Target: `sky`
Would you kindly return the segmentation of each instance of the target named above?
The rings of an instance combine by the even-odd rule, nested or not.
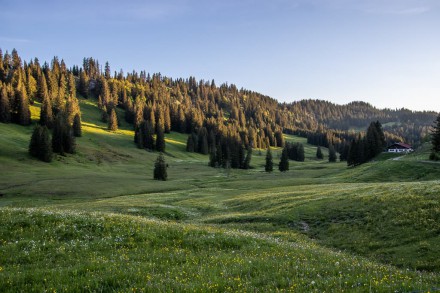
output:
[[[379,108],[408,108],[412,110],[432,110],[440,112],[440,1],[436,0],[225,0],[218,1],[180,0],[74,0],[0,0],[0,48],[5,52],[16,48],[22,59],[28,61],[36,56],[41,62],[50,61],[54,55],[65,61],[68,67],[81,64],[84,57],[93,57],[103,64],[108,60],[112,71],[130,72],[144,70],[175,78],[194,76],[198,79],[215,80],[217,85],[225,82],[270,96],[281,102],[289,102],[305,99],[323,99],[339,104],[363,100]]]

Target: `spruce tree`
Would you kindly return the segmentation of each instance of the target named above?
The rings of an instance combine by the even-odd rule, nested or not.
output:
[[[159,126],[157,130],[156,139],[156,151],[163,152],[165,152],[165,146],[166,148],[165,139],[164,130],[162,126]]]
[[[52,147],[50,135],[48,128],[45,126],[43,126],[40,138],[40,144],[39,159],[45,162],[51,162],[53,157]]]
[[[53,125],[53,120],[52,105],[50,100],[48,96],[45,96],[41,107],[39,124],[48,128],[51,129]]]
[[[246,169],[250,169],[251,166],[250,165],[251,160],[252,156],[252,147],[250,146],[248,146],[246,156],[244,161],[244,165],[243,168]]]
[[[52,138],[52,146],[53,152],[63,155],[66,153],[75,153],[75,139],[73,135],[73,132],[70,126],[67,122],[67,120],[63,112],[60,112],[56,117],[54,124]]]
[[[73,124],[72,129],[73,127],[73,135],[76,137],[81,137],[82,135],[82,129],[81,118],[79,113],[77,113],[74,117]]]
[[[115,109],[113,108],[111,111],[108,121],[108,129],[112,131],[116,131],[118,128],[118,121]]]
[[[7,123],[11,121],[11,116],[10,112],[11,112],[10,104],[5,85],[1,88],[0,95],[0,122]]]
[[[31,122],[31,117],[28,98],[26,94],[26,91],[23,85],[19,85],[19,87],[15,89],[16,109],[17,109],[16,114],[16,119],[19,125],[29,125]]]
[[[316,154],[316,158],[320,160],[324,158],[322,151],[320,146],[318,146]]]
[[[51,162],[53,154],[52,153],[52,149],[49,131],[46,126],[37,125],[34,129],[30,142],[29,147],[29,151],[30,155],[39,159],[45,162]]]
[[[331,143],[329,146],[329,153],[328,158],[329,156],[329,162],[336,162],[337,158],[336,152],[334,147]]]
[[[297,161],[302,162],[304,162],[305,158],[305,154],[304,147],[302,143],[298,143],[297,152]]]
[[[159,180],[166,181],[167,179],[167,165],[165,161],[164,157],[162,153],[159,153],[161,154],[157,157],[154,168],[154,178],[155,180]]]
[[[186,147],[186,151],[189,152],[193,152],[195,151],[195,147],[193,137],[193,135],[189,134],[191,135],[188,135],[187,143]]]
[[[273,170],[273,161],[272,154],[270,148],[268,148],[266,153],[265,166],[265,171],[268,172],[272,172]]]
[[[439,115],[435,121],[430,133],[431,135],[431,143],[432,145],[430,159],[433,160],[440,160],[440,113]]]
[[[38,157],[40,150],[40,144],[42,133],[42,127],[39,125],[38,125],[34,128],[29,145],[29,149],[28,150],[30,155],[34,157]]]
[[[281,157],[279,165],[279,171],[284,172],[289,170],[289,163],[288,150],[285,146],[285,148],[283,148]]]

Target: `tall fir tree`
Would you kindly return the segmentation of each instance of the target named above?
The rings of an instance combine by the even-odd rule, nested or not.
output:
[[[50,100],[48,96],[45,96],[41,107],[39,124],[48,128],[51,129],[53,125],[53,119],[54,121],[52,110],[52,105]]]
[[[250,146],[248,146],[246,156],[244,162],[243,169],[250,169],[251,167],[250,163],[252,158],[252,147]]]
[[[273,170],[273,161],[272,154],[270,148],[268,148],[266,153],[265,164],[265,171],[268,172],[272,172]]]
[[[108,120],[108,129],[112,131],[116,131],[118,128],[118,121],[115,109],[113,108],[110,113]]]
[[[3,86],[0,91],[0,122],[7,123],[9,123],[11,120],[11,109],[9,99],[6,88],[6,86]]]
[[[283,148],[279,164],[279,171],[284,172],[289,170],[289,163],[288,150],[285,146],[285,148]]]
[[[73,135],[76,137],[81,137],[82,135],[82,128],[81,117],[79,113],[77,113],[74,117],[72,128],[73,128]]]
[[[29,125],[31,122],[31,115],[30,111],[29,100],[27,96],[26,91],[23,85],[19,86],[19,87],[15,89],[16,111],[16,119],[19,125]]]
[[[165,152],[165,146],[166,148],[165,139],[164,130],[162,126],[159,126],[157,130],[156,139],[156,151],[163,152]]]
[[[434,124],[430,132],[431,136],[431,143],[432,145],[430,157],[431,160],[440,160],[440,113],[434,122]]]
[[[160,154],[157,158],[154,167],[154,178],[155,180],[159,180],[166,181],[168,177],[167,174],[167,165],[165,161],[164,157],[162,153],[160,153]]]
[[[70,126],[67,122],[67,120],[63,112],[58,113],[54,122],[52,138],[52,146],[53,152],[58,153],[63,156],[65,153],[69,153],[74,154],[76,146],[75,143],[75,139],[73,135],[73,132]]]
[[[318,146],[316,154],[316,158],[320,160],[321,160],[325,157],[324,156],[323,154],[320,146]]]
[[[49,132],[46,126],[37,125],[34,129],[31,138],[29,146],[29,151],[30,155],[39,159],[45,162],[51,162],[53,154],[52,149],[51,141]]]
[[[337,158],[336,152],[334,147],[331,143],[329,146],[329,152],[328,156],[329,162],[336,162]]]

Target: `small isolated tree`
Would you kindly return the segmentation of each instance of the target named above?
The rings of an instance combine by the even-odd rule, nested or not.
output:
[[[320,146],[318,146],[316,154],[316,158],[320,160],[324,158],[322,151]]]
[[[289,163],[288,150],[287,148],[283,148],[283,149],[279,165],[279,170],[282,172],[288,171],[289,169]]]
[[[116,113],[114,109],[114,107],[111,111],[108,121],[108,129],[112,131],[116,131],[118,128],[118,121]]]
[[[45,162],[51,162],[53,156],[50,136],[49,132],[46,126],[37,125],[34,130],[30,142],[29,147],[29,151],[30,155],[39,159]]]
[[[166,181],[167,179],[167,165],[165,161],[164,157],[162,153],[159,153],[161,154],[157,157],[154,168],[154,178],[155,180],[159,180]]]
[[[78,112],[74,117],[73,124],[72,129],[73,127],[73,133],[75,137],[81,137],[82,135],[81,122],[81,118]]]
[[[266,157],[265,170],[267,172],[272,172],[273,170],[273,161],[272,154],[270,148],[268,148],[266,153]]]
[[[337,158],[336,152],[334,147],[331,143],[329,146],[329,162],[336,162]]]

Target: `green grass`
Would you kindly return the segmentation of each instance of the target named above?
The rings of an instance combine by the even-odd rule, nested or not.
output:
[[[32,159],[26,152],[33,126],[25,127],[0,123],[0,223],[0,281],[3,291],[113,291],[195,291],[366,291],[391,292],[427,291],[440,287],[440,200],[440,164],[425,162],[430,149],[425,147],[396,161],[394,155],[382,154],[373,162],[354,168],[347,168],[344,162],[333,163],[315,159],[316,147],[306,144],[306,139],[287,135],[286,141],[304,143],[306,162],[290,162],[290,172],[264,173],[265,150],[254,150],[251,170],[225,170],[207,167],[208,156],[185,152],[187,135],[176,133],[166,134],[166,157],[169,181],[161,182],[153,180],[153,165],[158,153],[137,149],[133,141],[133,128],[122,120],[119,131],[109,133],[93,100],[81,100],[83,137],[77,139],[76,155],[58,156],[49,164]],[[31,108],[34,122],[38,119],[39,109],[37,104]],[[276,165],[281,149],[274,147],[273,156]],[[118,114],[122,119],[124,113],[118,109]]]

